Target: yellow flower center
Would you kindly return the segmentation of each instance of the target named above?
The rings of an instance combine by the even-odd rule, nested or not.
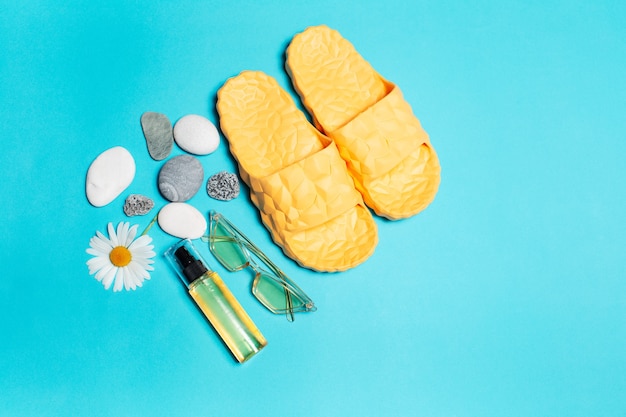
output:
[[[126,247],[122,246],[117,246],[110,251],[109,257],[112,264],[117,267],[123,267],[127,265],[131,262],[132,256],[130,252]]]

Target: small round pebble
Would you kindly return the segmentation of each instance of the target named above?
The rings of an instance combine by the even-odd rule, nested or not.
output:
[[[205,117],[191,114],[183,117],[176,122],[173,129],[174,139],[180,148],[190,153],[198,155],[206,155],[215,151],[219,145],[220,139],[218,131],[215,125]]]
[[[188,155],[179,155],[167,161],[160,170],[158,178],[158,187],[162,195],[168,200],[174,202],[186,201],[192,198],[197,192],[202,184],[204,176],[204,171],[201,162],[195,157]]]
[[[229,201],[235,198],[239,195],[240,189],[238,177],[235,174],[224,171],[222,171],[210,177],[207,183],[207,192],[209,196],[215,199],[225,201]]]
[[[136,170],[136,167],[134,159],[128,150],[120,146],[116,146],[103,152],[93,161],[88,170],[86,180],[86,195],[89,202],[96,207],[102,207],[110,203],[116,198],[130,185],[134,178]]]
[[[125,214],[130,217],[131,216],[144,215],[148,213],[154,206],[154,201],[148,197],[144,196],[140,194],[130,194],[126,199],[123,209]]]
[[[159,211],[158,218],[158,222],[161,229],[165,232],[173,236],[183,239],[196,239],[202,237],[206,231],[207,225],[205,217],[194,207],[189,204],[180,202],[173,202],[166,205]]]

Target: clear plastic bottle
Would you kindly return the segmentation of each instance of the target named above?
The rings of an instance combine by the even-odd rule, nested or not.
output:
[[[238,361],[243,362],[251,358],[267,344],[266,340],[256,326],[216,272],[210,269],[195,248],[190,240],[184,239],[170,248],[164,254],[172,265],[187,288],[191,296]]]

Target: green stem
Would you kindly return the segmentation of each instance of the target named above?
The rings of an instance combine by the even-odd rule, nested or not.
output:
[[[146,235],[148,232],[150,230],[157,220],[158,216],[158,211],[157,213],[141,234],[141,236]]]

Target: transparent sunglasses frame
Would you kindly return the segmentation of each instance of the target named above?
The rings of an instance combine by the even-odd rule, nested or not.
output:
[[[313,312],[317,309],[313,302],[303,290],[299,287],[279,268],[253,243],[223,215],[212,210],[209,215],[210,223],[209,236],[202,239],[208,241],[210,251],[225,268],[232,272],[240,271],[249,267],[254,271],[255,277],[252,286],[252,293],[266,308],[276,314],[286,314],[288,320],[293,321],[295,312]],[[278,308],[270,303],[263,294],[259,293],[259,283],[263,278],[272,280],[283,288],[285,296],[285,309]],[[214,244],[221,242],[230,242],[237,245],[245,260],[241,265],[234,266],[230,264],[228,260],[224,259]],[[216,233],[218,225],[231,236],[223,236]],[[256,261],[252,255],[256,256],[267,268],[266,270]]]

